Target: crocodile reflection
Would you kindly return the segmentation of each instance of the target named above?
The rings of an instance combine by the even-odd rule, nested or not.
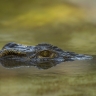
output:
[[[73,52],[65,51],[61,49],[56,46],[54,46],[50,44],[45,43],[39,44],[35,46],[28,46],[20,44],[17,44],[13,42],[6,44],[2,49],[1,51],[0,49],[0,61],[3,66],[9,68],[11,68],[23,66],[34,66],[40,69],[47,69],[57,65],[58,64],[62,62],[71,61],[77,60],[81,60],[92,59],[92,56],[90,56],[82,54],[77,54]]]
[[[37,62],[34,63],[30,61],[23,61],[15,60],[11,59],[13,60],[9,59],[4,59],[6,60],[1,60],[2,67],[3,66],[7,68],[18,68],[24,66],[28,67],[33,66],[38,68],[39,69],[48,69],[52,67],[57,65],[58,64],[62,62],[56,62],[52,61],[48,62],[41,62],[35,63]]]

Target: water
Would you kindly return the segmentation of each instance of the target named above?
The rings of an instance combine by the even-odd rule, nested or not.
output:
[[[90,33],[92,32],[86,32],[78,33],[80,32],[75,32],[68,34],[68,32],[63,32],[61,29],[58,34],[59,26],[56,31],[56,27],[50,28],[50,26],[49,25],[50,31],[48,28],[44,27],[45,28],[40,28],[29,31],[11,30],[9,29],[0,31],[1,32],[0,37],[0,47],[2,48],[3,45],[9,42],[14,41],[14,42],[29,45],[37,45],[38,43],[45,42],[50,43],[59,47],[65,50],[73,51],[77,53],[81,53],[85,54],[94,55],[92,60],[75,61],[69,62],[65,62],[58,64],[57,65],[46,70],[35,68],[37,67],[31,66],[33,67],[27,67],[11,68],[6,68],[1,65],[0,66],[0,95],[3,96],[7,95],[8,96],[12,95],[17,96],[42,96],[74,96],[72,95],[80,96],[84,95],[85,96],[95,96],[96,94],[95,90],[96,86],[96,57],[95,55],[96,51],[94,48],[96,47],[94,39],[96,35],[95,33],[94,37],[93,39],[93,34]],[[87,35],[89,39],[87,41],[85,37],[85,36]],[[92,37],[90,36],[91,34],[92,36]],[[78,44],[77,42],[78,40]]]
[[[77,53],[92,55],[94,59],[90,60],[84,60],[68,62],[64,62],[52,67],[48,69],[37,69],[39,68],[33,66],[29,67],[9,68],[4,67],[0,63],[0,96],[96,96],[96,25],[83,20],[81,14],[82,16],[80,9],[78,12],[77,6],[73,7],[71,5],[65,6],[63,8],[62,4],[57,7],[56,6],[53,1],[51,6],[48,7],[49,2],[45,8],[43,5],[43,10],[41,6],[37,7],[40,4],[38,3],[36,7],[34,2],[33,6],[34,5],[31,9],[32,4],[30,2],[30,7],[24,0],[25,5],[21,7],[17,2],[15,7],[10,6],[10,8],[9,9],[5,7],[4,11],[0,17],[0,50],[6,43],[10,42],[14,42],[27,45],[36,45],[43,42],[49,43],[57,46],[62,49],[67,51],[71,51]],[[10,14],[6,15],[8,13],[7,9],[10,11],[11,15]],[[17,5],[18,5],[20,9],[21,8],[18,12]],[[73,12],[74,15],[69,15]],[[14,5],[16,3],[12,3],[10,4]],[[79,21],[78,23],[78,18],[80,19]],[[4,4],[2,5],[6,4],[2,1]],[[13,13],[13,9],[15,10]],[[65,16],[64,18],[61,16]],[[20,11],[20,14],[18,13]],[[47,21],[46,19],[47,16]]]

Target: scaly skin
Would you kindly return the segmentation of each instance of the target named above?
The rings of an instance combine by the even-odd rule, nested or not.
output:
[[[35,46],[27,46],[19,44],[17,44],[13,42],[6,44],[2,49],[0,52],[0,56],[1,64],[3,61],[3,66],[7,67],[10,66],[8,67],[13,67],[13,65],[23,66],[36,66],[41,68],[43,64],[43,66],[45,66],[43,69],[46,69],[50,67],[51,66],[55,66],[57,64],[61,62],[69,61],[80,60],[92,59],[92,56],[85,55],[81,54],[77,54],[73,52],[64,51],[61,49],[57,47],[50,44],[46,44],[46,43],[39,44]],[[17,61],[18,63],[17,65],[15,64],[11,64],[7,62],[11,62],[12,61],[16,63]],[[47,67],[45,65],[47,64]],[[50,66],[48,66],[49,63]],[[5,63],[6,60],[6,65]]]

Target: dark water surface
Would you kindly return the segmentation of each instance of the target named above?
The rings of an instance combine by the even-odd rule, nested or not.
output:
[[[29,67],[9,68],[3,67],[1,63],[0,66],[0,96],[96,96],[96,21],[96,14],[95,2],[94,4],[88,1],[89,0],[34,0],[0,0],[0,50],[6,43],[10,42],[14,42],[27,45],[36,45],[43,42],[49,43],[57,46],[62,49],[67,51],[71,51],[77,53],[92,55],[94,59],[90,60],[75,61],[69,62],[64,62],[45,70],[41,69],[39,69],[33,66]],[[76,1],[78,4],[68,2],[69,1]],[[78,3],[79,1],[83,3]],[[82,5],[81,7],[77,5]],[[90,23],[90,21],[92,22],[94,23]],[[87,12],[86,10],[87,7]]]

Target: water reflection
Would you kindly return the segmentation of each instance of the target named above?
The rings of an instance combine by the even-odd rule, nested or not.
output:
[[[55,62],[51,61],[49,62],[33,63],[32,65],[32,62],[25,62],[21,61],[23,62],[16,60],[9,60],[11,59],[1,60],[0,62],[2,66],[1,65],[0,70],[4,69],[3,70],[3,73],[5,69],[5,75],[6,74],[7,74],[6,72],[11,71],[9,70],[13,71],[14,74],[14,70],[10,70],[13,69],[18,70],[26,74],[26,73],[29,74],[27,73],[31,74],[28,72],[30,69],[31,73],[37,72],[42,73],[42,72],[45,73],[56,73],[63,74],[61,73],[66,74],[78,74],[85,73],[96,72],[96,56],[93,56],[93,59],[89,60],[72,61],[62,62]],[[38,70],[40,69],[48,69],[46,70]],[[34,68],[35,66],[36,68],[34,72]],[[2,68],[3,65],[4,68]],[[29,69],[27,68],[28,66],[29,68]],[[33,65],[34,67],[32,67]],[[23,72],[22,70],[23,68]]]
[[[39,69],[48,69],[52,67],[57,65],[58,64],[62,62],[58,61],[51,61],[53,60],[43,62],[39,62],[29,61],[22,60],[20,61],[19,59],[15,60],[17,59],[12,59],[8,58],[10,59],[1,59],[0,61],[1,65],[5,67],[6,68],[14,68],[18,67],[16,68],[24,66],[25,68],[26,66],[29,67],[34,66],[38,68]]]

